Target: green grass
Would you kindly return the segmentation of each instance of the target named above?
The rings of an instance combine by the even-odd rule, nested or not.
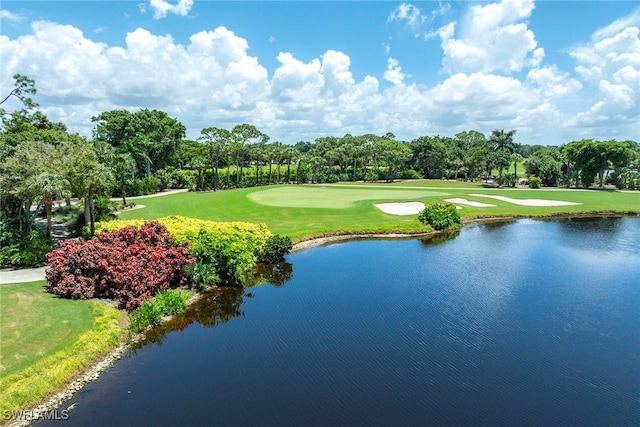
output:
[[[83,333],[91,329],[94,321],[90,302],[84,301],[62,299],[44,291],[45,281],[0,285],[0,298],[2,310],[0,314],[0,375],[4,376],[13,374],[32,364],[37,360],[54,353],[72,343]]]
[[[120,325],[122,315],[118,310],[105,304],[87,301],[76,301],[61,299],[42,293],[44,281],[28,283],[0,285],[0,307],[2,311],[2,361],[4,369],[0,378],[0,413],[33,407],[69,382],[101,356],[118,346],[124,332]]]
[[[390,188],[369,186],[352,187],[333,185],[298,185],[294,186],[283,186],[262,189],[247,194],[248,199],[253,202],[262,205],[283,207],[339,209],[350,208],[354,206],[356,202],[371,200],[383,201],[414,200],[444,196],[446,193],[423,190]]]
[[[429,202],[458,197],[497,205],[492,208],[463,207],[461,213],[464,219],[495,216],[541,216],[565,213],[575,213],[613,211],[623,213],[633,212],[640,213],[640,194],[636,193],[559,189],[504,189],[482,188],[482,184],[429,180],[417,180],[390,184],[370,183],[346,183],[326,185],[305,185],[301,186],[285,185],[199,193],[181,193],[169,196],[145,199],[143,203],[147,208],[125,212],[120,215],[122,219],[152,219],[170,215],[181,215],[209,220],[265,222],[274,233],[288,235],[295,241],[321,235],[355,232],[418,232],[426,230],[416,219],[418,215],[402,216],[386,214],[374,207],[375,202],[407,201],[414,200]],[[492,199],[470,196],[468,194],[491,194],[523,199],[528,198],[571,201],[581,204],[576,206],[546,207],[527,207]],[[459,186],[444,187],[452,183]]]

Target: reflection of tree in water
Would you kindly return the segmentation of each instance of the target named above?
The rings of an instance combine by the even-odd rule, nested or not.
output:
[[[441,234],[424,238],[419,239],[420,243],[425,246],[434,245],[442,243],[448,240],[451,240],[458,236],[459,231],[454,231],[452,232],[448,232]]]
[[[218,287],[204,293],[186,309],[185,313],[173,317],[145,334],[143,339],[132,345],[128,353],[135,354],[136,350],[150,344],[162,345],[168,333],[182,331],[195,322],[205,327],[214,327],[226,323],[236,317],[245,316],[241,308],[245,298],[252,298],[254,294],[246,293],[243,288],[227,287]],[[270,265],[261,264],[248,276],[248,286],[254,286],[265,283],[270,283],[279,288],[292,278],[292,264],[285,262],[276,264]]]
[[[252,287],[267,283],[271,284],[277,287],[283,286],[287,281],[291,280],[293,273],[293,265],[287,262],[281,262],[276,264],[258,264],[254,270],[247,276],[247,286]]]

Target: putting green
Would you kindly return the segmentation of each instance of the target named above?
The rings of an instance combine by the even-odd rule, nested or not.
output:
[[[448,193],[417,189],[407,189],[395,187],[386,189],[382,188],[350,187],[351,188],[329,186],[297,185],[260,190],[247,194],[247,198],[253,202],[264,205],[270,206],[304,208],[319,208],[342,209],[351,207],[354,203],[365,200],[378,201],[388,200],[403,201],[447,196]]]

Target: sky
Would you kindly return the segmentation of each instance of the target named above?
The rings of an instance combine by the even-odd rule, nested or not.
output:
[[[634,1],[536,1],[532,0],[470,1],[245,1],[169,0],[99,1],[1,1],[0,6],[0,95],[4,98],[14,86],[12,76],[18,72],[35,80],[38,91],[35,100],[50,120],[65,122],[69,131],[90,137],[95,124],[90,118],[110,109],[161,109],[187,126],[187,138],[196,139],[204,127],[230,128],[241,123],[251,123],[275,140],[290,144],[326,136],[394,133],[399,140],[409,141],[424,135],[453,136],[461,131],[476,130],[489,135],[494,129],[516,130],[515,142],[526,144],[559,145],[585,138],[640,141],[640,6]],[[2,105],[9,110],[18,106],[13,100]]]

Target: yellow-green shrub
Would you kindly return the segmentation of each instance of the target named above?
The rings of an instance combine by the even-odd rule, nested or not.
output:
[[[214,285],[220,285],[239,286],[243,284],[245,273],[252,269],[263,253],[266,243],[273,236],[265,224],[258,224],[243,222],[215,222],[179,216],[170,216],[153,220],[164,225],[177,242],[189,241],[191,244],[189,248],[191,253],[197,260],[188,270],[195,285],[200,288],[204,288]],[[147,220],[114,220],[95,224],[97,233],[107,230],[112,231],[132,225],[140,228]]]
[[[244,222],[220,222],[210,221],[180,216],[169,216],[152,220],[165,225],[171,234],[179,244],[189,239],[190,240],[198,235],[200,230],[204,230],[207,234],[214,235],[230,242],[241,241],[245,242],[250,250],[255,253],[262,249],[267,241],[272,235],[265,224],[261,223],[260,224]],[[106,222],[99,222],[95,224],[96,234],[104,230],[109,230],[114,231],[132,225],[139,227],[148,220],[136,219],[138,220],[114,220]]]

